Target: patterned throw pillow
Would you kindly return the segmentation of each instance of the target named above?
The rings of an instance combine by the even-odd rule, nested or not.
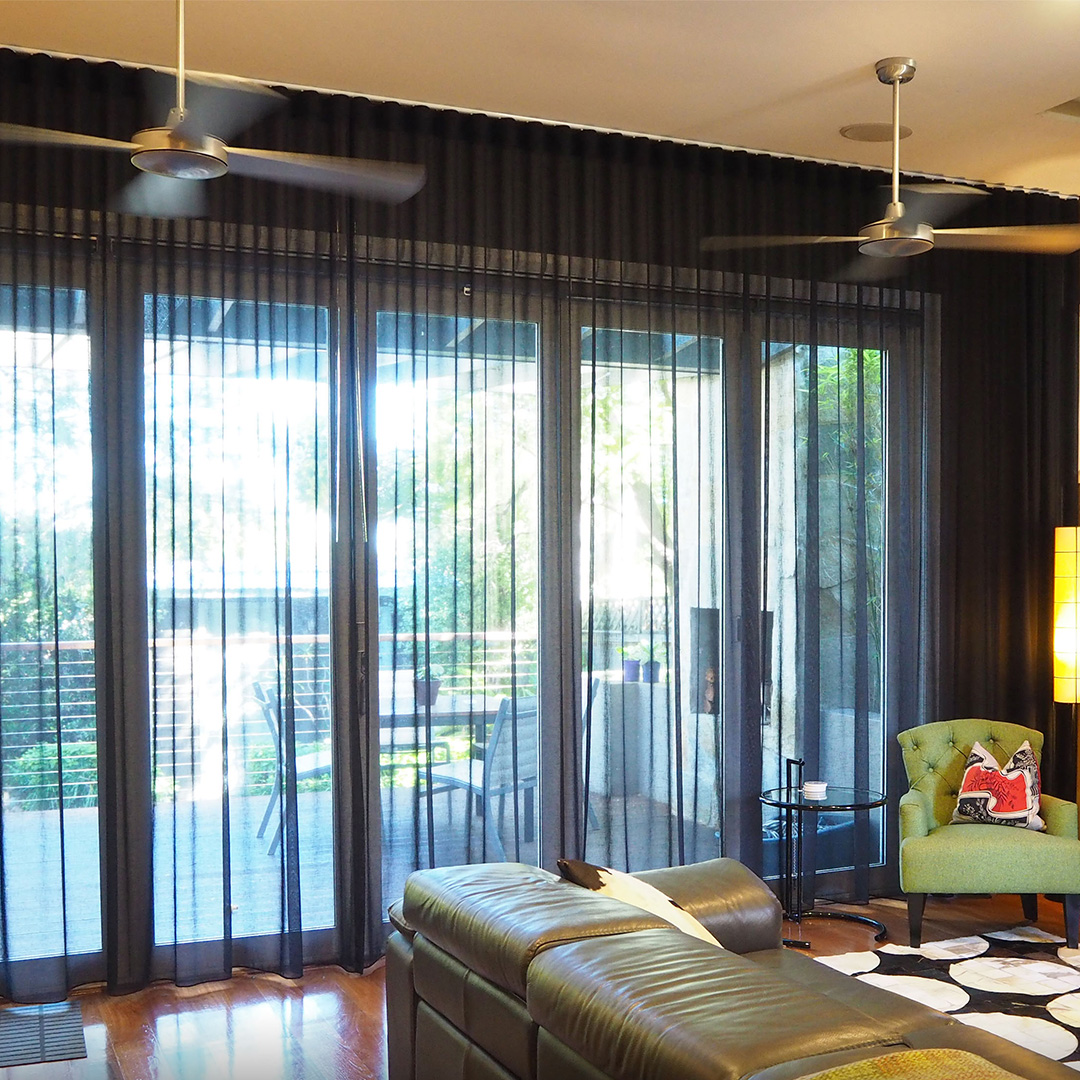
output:
[[[997,759],[979,743],[975,743],[968,758],[957,805],[952,817],[952,823],[970,823],[1008,825],[1043,831],[1046,825],[1039,815],[1040,801],[1040,780],[1038,762],[1029,742],[1025,740],[1003,767],[999,767]]]
[[[583,887],[628,903],[668,921],[684,932],[720,948],[715,937],[693,916],[660,890],[629,874],[577,860],[559,859],[558,864],[561,874],[565,879]]]

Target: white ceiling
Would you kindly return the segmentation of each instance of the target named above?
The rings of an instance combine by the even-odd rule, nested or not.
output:
[[[187,0],[188,67],[290,85],[308,86],[617,130],[878,166],[889,164],[888,144],[860,144],[843,139],[837,131],[848,123],[889,120],[890,92],[874,75],[874,61],[891,54],[915,57],[919,74],[902,92],[902,119],[915,133],[902,144],[902,165],[913,171],[1080,195],[1080,120],[1045,114],[1047,109],[1080,96],[1080,0]],[[175,63],[173,0],[0,0],[0,44],[166,67]]]

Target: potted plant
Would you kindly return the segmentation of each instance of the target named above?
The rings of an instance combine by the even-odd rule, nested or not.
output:
[[[663,639],[655,642],[651,641],[643,642],[643,654],[641,668],[643,681],[647,683],[658,683],[660,679],[661,664],[666,655],[666,643]]]
[[[443,666],[435,664],[418,668],[414,680],[414,695],[415,703],[418,708],[433,706],[436,702],[444,671]]]
[[[640,660],[631,656],[630,650],[624,647],[618,647],[617,652],[622,657],[623,677],[623,682],[638,682],[640,678],[641,670]]]

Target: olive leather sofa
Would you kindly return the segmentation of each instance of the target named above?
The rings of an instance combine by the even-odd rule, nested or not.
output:
[[[913,1048],[945,1047],[970,1051],[1015,1075],[1036,1080],[1067,1080],[1077,1073],[1063,1065],[918,1004],[839,973],[781,945],[781,912],[775,897],[759,878],[733,859],[637,874],[676,900],[707,927],[722,947],[696,939],[649,913],[523,864],[483,864],[418,871],[409,877],[403,899],[392,907],[386,966],[389,1080],[791,1080],[855,1061]]]

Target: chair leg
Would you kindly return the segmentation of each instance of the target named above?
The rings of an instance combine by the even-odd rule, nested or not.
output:
[[[1032,921],[1036,921],[1038,917],[1038,894],[1021,894],[1023,913],[1026,920]]]
[[[497,861],[507,861],[507,856],[494,817],[491,805],[492,797],[485,797],[484,801],[486,829],[487,836],[495,850]]]
[[[927,897],[927,894],[907,894],[907,903],[910,947],[917,948],[921,946],[921,931],[922,919]]]
[[[1067,946],[1071,949],[1080,948],[1080,895],[1074,894],[1064,896],[1064,909]]]
[[[263,837],[271,815],[278,804],[278,799],[281,788],[281,773],[280,768],[275,768],[275,777],[273,785],[261,823],[256,835],[260,839]]]

